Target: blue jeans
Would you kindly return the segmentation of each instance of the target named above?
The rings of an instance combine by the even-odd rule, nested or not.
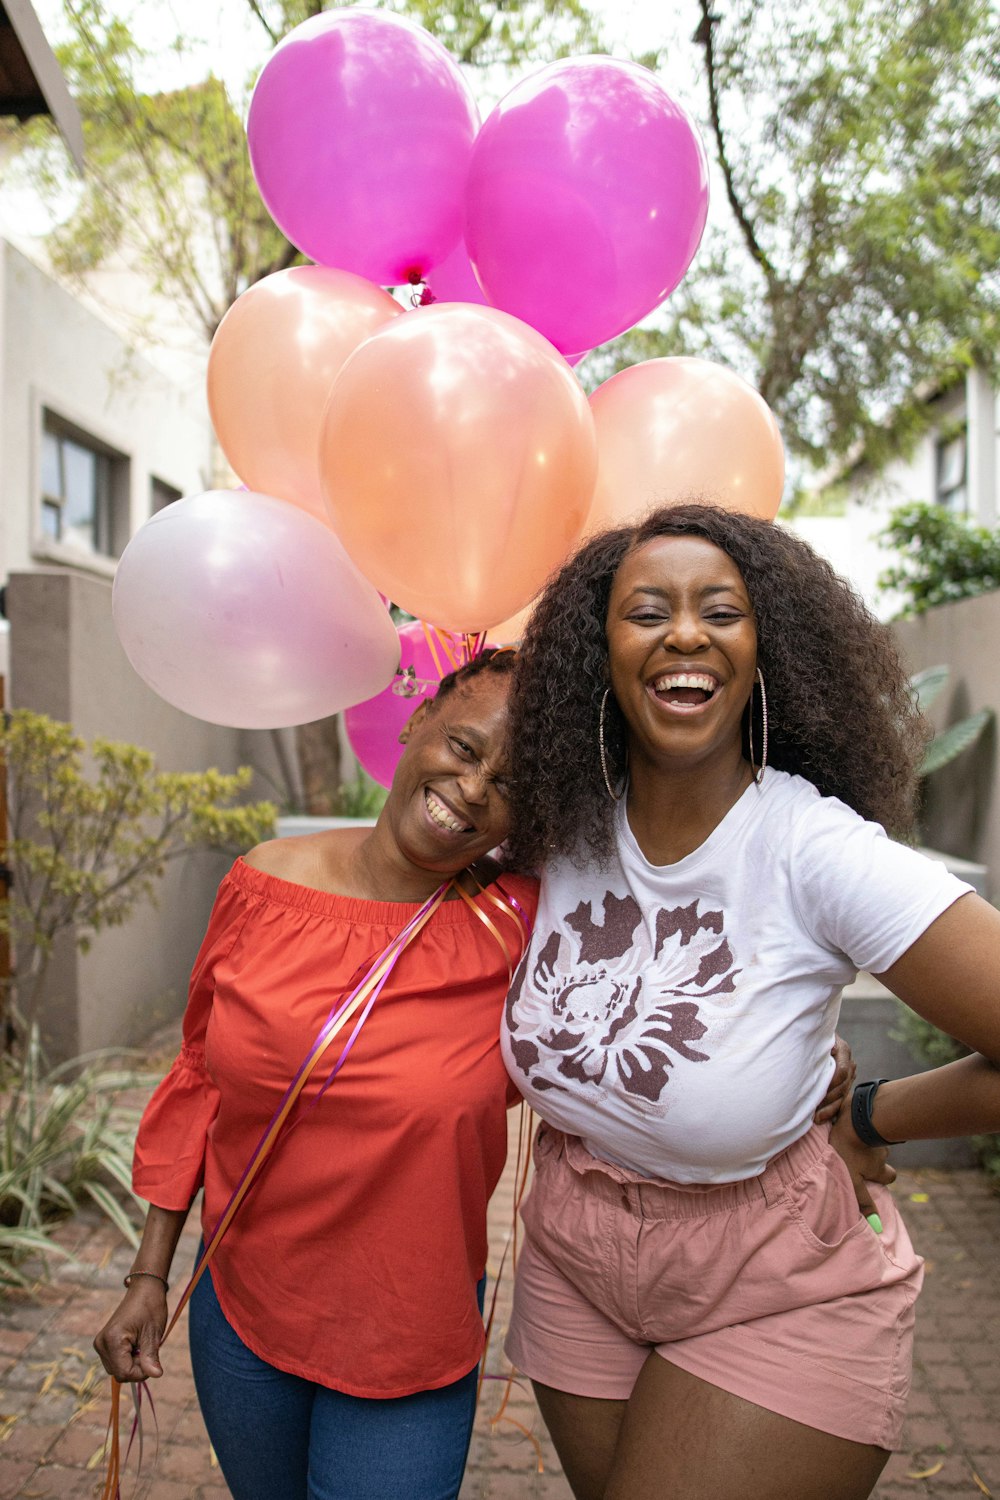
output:
[[[462,1480],[474,1417],[478,1369],[443,1388],[385,1400],[356,1398],[273,1368],[246,1347],[225,1318],[207,1271],[189,1302],[189,1338],[196,1389],[209,1436],[234,1500],[456,1500]],[[481,1311],[485,1276],[478,1289]]]

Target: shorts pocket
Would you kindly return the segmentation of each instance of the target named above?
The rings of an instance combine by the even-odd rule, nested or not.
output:
[[[837,1152],[828,1147],[818,1163],[786,1188],[786,1200],[790,1214],[803,1237],[812,1248],[828,1254],[868,1235],[877,1251],[873,1230],[861,1214],[849,1169]]]
[[[547,1231],[559,1217],[561,1205],[571,1184],[567,1180],[569,1174],[561,1169],[561,1136],[553,1134],[543,1125],[536,1135],[533,1149],[534,1167],[530,1188],[521,1206],[521,1217],[526,1230],[542,1246],[548,1238]]]

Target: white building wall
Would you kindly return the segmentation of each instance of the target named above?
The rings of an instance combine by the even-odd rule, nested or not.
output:
[[[133,533],[151,513],[151,482],[154,477],[183,494],[199,492],[212,483],[211,432],[202,382],[177,385],[129,347],[122,337],[7,241],[0,240],[0,578],[19,570],[63,564],[111,576],[113,561],[43,537],[40,508],[41,480],[40,465],[43,412],[49,410],[129,460],[127,507],[128,531]]]
[[[880,546],[877,539],[895,509],[912,501],[931,503],[937,499],[937,440],[941,431],[964,419],[967,427],[966,478],[969,522],[992,528],[1000,521],[997,480],[1000,473],[1000,396],[980,371],[971,370],[965,383],[949,391],[935,403],[935,420],[907,459],[894,459],[877,475],[861,464],[835,482],[838,490],[846,486],[849,495],[843,515],[804,515],[788,520],[787,525],[830,561],[836,570],[851,581],[880,618],[890,619],[900,611],[899,597],[879,589],[877,579],[895,561],[893,552]]]

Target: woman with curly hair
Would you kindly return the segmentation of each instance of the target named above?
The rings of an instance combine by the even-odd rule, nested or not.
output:
[[[807,545],[774,525],[707,506],[685,504],[592,540],[554,578],[536,608],[519,657],[512,724],[511,861],[544,869],[535,933],[508,997],[503,1045],[510,1075],[543,1119],[507,1348],[530,1378],[577,1500],[717,1500],[858,1500],[870,1494],[901,1429],[921,1268],[889,1193],[859,1180],[865,1150],[907,1139],[1000,1129],[1000,914],[937,864],[884,835],[907,833],[912,816],[922,729],[889,633]],[[841,988],[866,968],[921,1014],[976,1050],[969,1058],[915,1078],[860,1084],[832,1127],[811,1121],[827,1080]]]

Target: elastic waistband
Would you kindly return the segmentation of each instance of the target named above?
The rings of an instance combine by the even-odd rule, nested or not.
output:
[[[807,1133],[774,1159],[755,1177],[722,1184],[683,1184],[643,1176],[594,1157],[578,1137],[566,1135],[546,1125],[540,1132],[537,1150],[540,1163],[550,1156],[563,1159],[572,1172],[587,1177],[588,1190],[627,1206],[645,1218],[686,1220],[702,1218],[750,1204],[773,1203],[783,1196],[785,1188],[811,1172],[829,1150],[830,1125],[813,1125]]]

